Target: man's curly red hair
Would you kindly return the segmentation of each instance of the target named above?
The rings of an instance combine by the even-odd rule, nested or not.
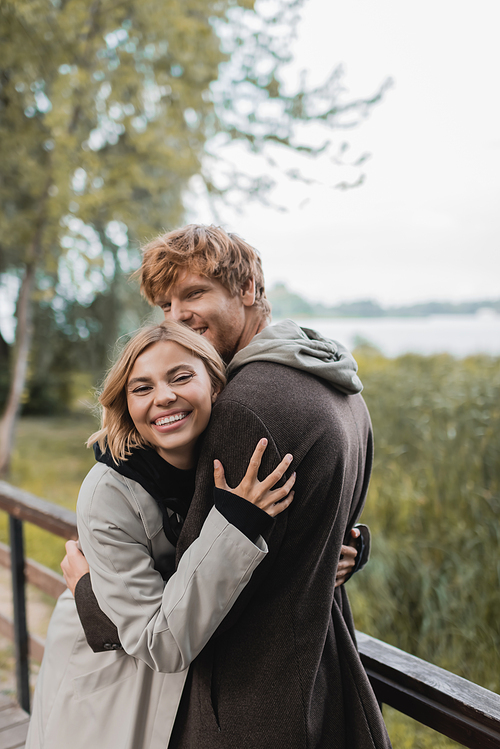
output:
[[[182,272],[187,271],[218,280],[235,296],[244,284],[250,277],[255,280],[256,299],[255,305],[266,318],[270,317],[271,307],[266,297],[261,259],[255,249],[235,234],[226,232],[223,228],[212,225],[203,225],[191,224],[159,236],[144,247],[142,265],[137,273],[141,282],[141,291],[151,305],[155,305],[162,300],[175,283]]]

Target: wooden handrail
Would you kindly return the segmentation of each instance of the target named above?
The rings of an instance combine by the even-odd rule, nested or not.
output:
[[[498,749],[500,745],[500,696],[465,679],[365,634],[357,632],[357,638],[360,655],[375,692],[379,700],[471,749]]]
[[[358,646],[362,661],[379,700],[465,746],[471,749],[498,749],[500,745],[500,696],[473,683],[365,634],[357,632]],[[15,487],[0,481],[0,507],[18,520],[28,521],[65,538],[77,538],[75,513],[46,501]],[[57,595],[64,587],[63,579],[59,575],[31,560],[23,560],[26,579],[52,595]],[[0,564],[10,565],[9,548],[0,543]],[[40,653],[41,645],[33,642],[32,649]]]
[[[49,596],[55,599],[66,589],[66,584],[62,575],[58,574],[46,567],[31,559],[27,558],[25,561],[25,569],[26,581],[34,586]],[[9,546],[0,542],[0,565],[6,568],[10,568],[11,564]]]
[[[76,516],[75,512],[51,503],[3,481],[0,481],[0,509],[4,510],[16,519],[30,522],[48,531],[67,539],[77,539]]]

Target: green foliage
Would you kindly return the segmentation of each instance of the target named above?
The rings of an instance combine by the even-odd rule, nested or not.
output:
[[[186,3],[153,1],[114,3],[109,0],[91,3],[85,0],[13,2],[5,1],[0,16],[2,42],[1,85],[1,158],[3,167],[0,194],[7,207],[0,226],[2,238],[2,266],[17,265],[25,258],[36,229],[42,231],[43,254],[49,268],[56,271],[60,246],[73,216],[101,231],[112,220],[125,222],[132,237],[145,237],[168,221],[178,221],[182,213],[181,193],[190,177],[200,171],[200,160],[214,108],[207,95],[209,83],[217,77],[219,64],[225,59],[209,18],[225,13],[226,3],[195,0]],[[87,274],[102,262],[89,254]],[[185,119],[188,108],[194,113],[189,122]]]
[[[55,307],[47,302],[39,303],[34,324],[34,335],[27,389],[22,409],[24,415],[63,413],[72,410],[74,398],[71,385],[76,374],[86,375],[94,386],[99,385],[104,372],[112,362],[112,353],[118,338],[133,331],[156,315],[138,293],[136,286],[128,283],[123,274],[117,274],[113,281],[112,288],[96,296],[91,304],[85,306],[74,302]]]
[[[291,91],[283,85],[281,71],[290,59],[290,45],[302,0],[281,0],[256,9],[254,0],[103,0],[4,0],[0,7],[0,164],[0,203],[0,273],[24,278],[38,342],[30,360],[31,381],[24,398],[32,413],[62,408],[68,397],[59,381],[62,371],[74,369],[75,351],[85,360],[88,338],[103,355],[97,368],[104,368],[110,345],[130,323],[129,310],[133,310],[134,325],[146,315],[124,279],[139,263],[138,245],[160,232],[183,222],[183,199],[195,174],[202,178],[210,198],[242,193],[246,198],[262,196],[271,183],[268,163],[265,176],[245,176],[221,157],[221,145],[243,140],[253,152],[260,152],[269,144],[311,154],[323,151],[327,144],[309,145],[302,126],[310,121],[324,125],[327,133],[336,125],[355,125],[381,97],[382,89],[371,98],[346,101],[338,68],[318,87],[308,87],[302,78]],[[28,349],[30,324],[18,327],[17,339],[27,330]],[[0,380],[0,400],[6,386]],[[107,298],[93,306],[100,294]],[[31,270],[36,272],[33,290]]]
[[[99,293],[112,297],[111,314],[100,316],[95,335],[105,332],[101,346],[116,338],[129,301],[123,299],[121,274],[130,272],[139,263],[137,244],[166,226],[179,223],[183,214],[182,196],[192,176],[200,173],[205,141],[215,130],[215,116],[209,88],[225,58],[211,19],[225,16],[231,0],[190,0],[186,2],[150,0],[124,2],[75,0],[5,0],[0,7],[0,39],[3,47],[0,65],[0,200],[4,209],[0,215],[0,273],[22,277],[28,313],[15,335],[27,342],[15,350],[23,363],[30,346],[30,316],[34,318],[40,339],[30,361],[33,378],[27,398],[32,400],[32,411],[60,406],[67,400],[60,374],[71,365],[71,353],[61,346],[63,337],[70,337],[70,350],[92,333],[74,306],[88,307]],[[2,465],[7,465],[8,427],[2,447]],[[14,399],[4,425],[12,422],[18,407]],[[101,371],[105,364],[105,355],[98,364]],[[21,365],[18,378],[25,376]]]
[[[365,398],[371,413],[375,433],[376,455],[374,471],[364,518],[372,530],[375,551],[367,570],[353,581],[353,596],[358,628],[495,691],[500,690],[500,584],[500,530],[500,360],[481,356],[457,361],[447,355],[424,357],[409,355],[391,361],[373,353],[368,357],[358,356]]]

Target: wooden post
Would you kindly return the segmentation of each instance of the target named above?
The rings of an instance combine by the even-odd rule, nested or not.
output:
[[[28,648],[28,636],[26,614],[24,555],[23,522],[9,515],[11,555],[11,568],[12,578],[14,633],[15,642],[16,662],[17,695],[19,704],[28,714],[30,710],[29,675]]]

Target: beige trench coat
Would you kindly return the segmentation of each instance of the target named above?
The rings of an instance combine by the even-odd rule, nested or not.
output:
[[[59,598],[49,627],[45,654],[38,680],[26,749],[149,749],[166,749],[189,665],[202,649],[225,616],[268,551],[266,544],[260,537],[254,545],[213,507],[200,533],[166,584],[159,571],[175,554],[175,550],[165,537],[161,512],[152,498],[139,484],[120,475],[107,466],[97,463],[83,482],[77,506],[78,527],[81,545],[90,565],[92,585],[100,607],[116,624],[124,650],[94,653],[87,644],[73,598],[68,590]]]

